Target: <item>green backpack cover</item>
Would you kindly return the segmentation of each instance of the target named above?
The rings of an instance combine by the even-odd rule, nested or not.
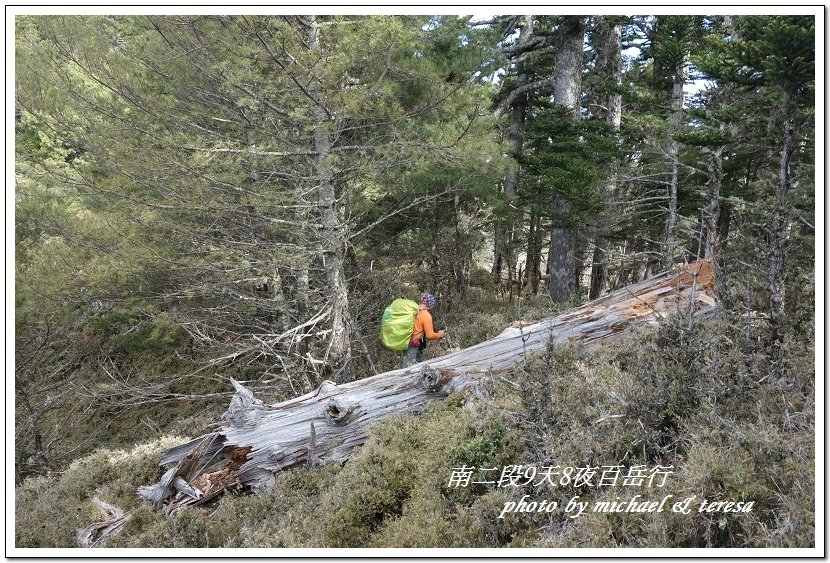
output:
[[[385,309],[381,321],[381,329],[380,338],[383,345],[389,349],[397,351],[405,351],[409,346],[414,327],[414,320],[419,308],[418,303],[412,300],[402,299],[396,299]]]

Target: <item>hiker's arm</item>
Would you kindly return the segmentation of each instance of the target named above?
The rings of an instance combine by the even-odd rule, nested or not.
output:
[[[424,329],[425,335],[427,339],[434,340],[439,339],[444,337],[444,331],[435,332],[433,328],[433,323],[431,315],[424,315],[423,322]]]

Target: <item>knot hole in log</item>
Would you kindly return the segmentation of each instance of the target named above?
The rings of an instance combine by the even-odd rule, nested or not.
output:
[[[424,365],[420,371],[419,377],[421,385],[426,389],[430,391],[437,391],[442,385],[444,381],[442,374],[437,370],[428,365]]]
[[[353,418],[356,412],[356,406],[355,404],[341,398],[331,398],[328,402],[325,408],[325,417],[328,422],[335,425],[343,425]]]

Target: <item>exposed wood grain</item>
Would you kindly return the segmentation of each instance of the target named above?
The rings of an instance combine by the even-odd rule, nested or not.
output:
[[[77,530],[77,535],[76,539],[78,547],[90,548],[101,547],[105,547],[108,542],[119,533],[131,518],[131,513],[125,513],[119,508],[109,504],[95,496],[92,501],[101,511],[104,516],[105,521],[92,524],[85,528]]]
[[[393,414],[415,413],[455,392],[475,386],[486,379],[503,374],[524,361],[531,353],[543,351],[548,342],[561,343],[574,341],[588,347],[609,341],[640,325],[657,322],[659,318],[677,310],[693,315],[707,314],[715,309],[714,280],[710,262],[699,262],[640,282],[551,318],[526,326],[522,323],[507,328],[495,338],[471,347],[403,369],[396,370],[340,385],[327,381],[314,391],[280,403],[264,405],[245,387],[232,379],[236,392],[218,430],[166,451],[160,465],[171,467],[158,484],[139,488],[139,494],[158,508],[165,504],[168,512],[207,501],[226,489],[240,485],[255,488],[266,486],[275,473],[302,464],[317,465],[347,460],[353,449],[367,441],[369,426]]]

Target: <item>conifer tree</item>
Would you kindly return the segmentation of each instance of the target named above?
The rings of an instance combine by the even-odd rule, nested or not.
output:
[[[92,195],[109,210],[122,209],[136,250],[156,247],[153,276],[156,284],[139,284],[142,298],[176,311],[176,319],[211,357],[214,366],[263,361],[266,373],[282,373],[297,365],[314,386],[321,378],[350,379],[352,328],[346,260],[350,247],[385,220],[381,215],[362,227],[360,215],[381,191],[401,188],[413,168],[447,161],[476,126],[477,112],[457,111],[459,100],[475,100],[468,78],[481,67],[481,51],[462,51],[454,61],[459,77],[446,76],[446,55],[431,44],[454,36],[460,46],[464,21],[444,32],[442,20],[430,28],[426,17],[335,17],[166,16],[162,17],[39,17],[27,22],[30,35],[19,44],[18,101],[20,108],[84,153],[62,180]]]
[[[771,134],[767,137],[771,175],[775,180],[774,196],[768,225],[769,239],[767,287],[769,294],[771,359],[774,367],[780,359],[780,343],[785,311],[785,287],[784,278],[787,240],[791,229],[792,207],[788,200],[793,180],[792,167],[799,161],[810,161],[814,99],[815,63],[815,22],[813,16],[739,16],[736,21],[737,33],[729,39],[713,37],[711,41],[712,50],[702,57],[699,64],[704,71],[724,86],[732,85],[750,97],[744,97],[748,113],[765,121],[767,129]]]

